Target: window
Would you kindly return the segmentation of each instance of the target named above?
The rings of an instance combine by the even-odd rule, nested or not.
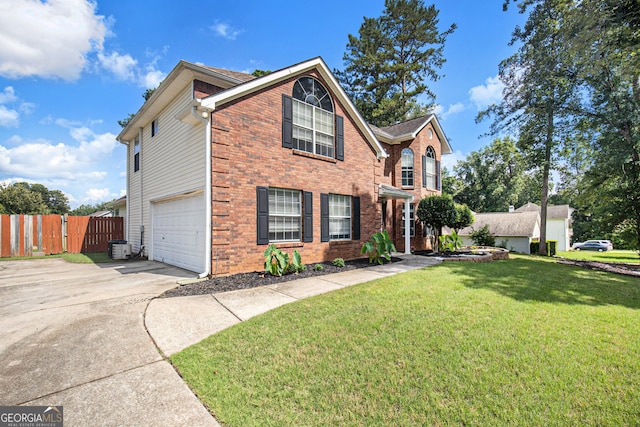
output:
[[[156,119],[152,121],[151,128],[151,136],[153,137],[158,134],[159,130],[158,119]]]
[[[342,195],[330,194],[329,197],[329,236],[330,240],[349,240],[351,237],[351,197]]]
[[[134,141],[134,172],[137,172],[140,168],[140,147],[139,136],[136,136],[135,140]]]
[[[427,188],[436,189],[436,158],[434,149],[430,145],[426,151],[425,161],[424,168],[425,168],[423,176],[426,178],[424,184]]]
[[[327,91],[321,83],[310,77],[302,77],[295,84],[293,90],[293,148],[323,156],[333,158],[335,154],[334,149],[334,117],[332,100]]]
[[[269,242],[301,241],[301,217],[302,211],[301,192],[297,190],[291,190],[275,188],[269,188],[268,198],[269,220]]]
[[[409,212],[409,218],[410,236],[413,237],[415,236],[415,223],[414,204],[410,202],[409,207],[410,207]],[[402,236],[406,235],[405,234],[405,205],[403,201],[402,206]]]
[[[414,155],[412,150],[408,148],[402,149],[401,156],[402,178],[402,187],[414,187]]]

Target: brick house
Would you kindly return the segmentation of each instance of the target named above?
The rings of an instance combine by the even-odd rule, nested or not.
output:
[[[315,58],[257,78],[252,75],[199,65],[183,61],[178,64],[117,137],[127,148],[127,239],[135,252],[141,252],[150,258],[197,272],[203,276],[261,270],[264,262],[263,252],[271,242],[290,253],[297,248],[306,264],[337,258],[351,259],[359,257],[362,244],[376,231],[387,228],[400,251],[425,247],[425,232],[402,219],[405,208],[412,214],[419,198],[440,191],[440,157],[452,151],[435,116],[431,115],[381,129],[367,124],[321,58]]]

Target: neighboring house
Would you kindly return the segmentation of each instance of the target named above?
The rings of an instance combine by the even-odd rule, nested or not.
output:
[[[565,251],[571,248],[570,242],[573,235],[572,224],[572,214],[574,209],[567,205],[547,205],[546,240],[557,240],[557,251]],[[541,207],[534,203],[528,203],[515,210],[515,212],[536,212],[540,213]]]
[[[474,213],[475,220],[472,226],[460,230],[458,234],[462,238],[464,245],[473,245],[474,243],[470,236],[474,232],[487,225],[491,234],[495,236],[496,245],[504,245],[508,250],[516,252],[529,254],[531,241],[540,237],[540,215],[536,212],[502,212],[498,213]]]
[[[171,72],[118,136],[118,140],[127,146],[127,239],[136,253],[141,249],[151,259],[164,262],[206,275],[254,271],[263,269],[265,248],[272,243],[289,253],[298,250],[305,264],[338,258],[351,259],[360,257],[361,246],[376,232],[387,228],[399,251],[424,247],[426,240],[420,229],[417,234],[413,213],[420,197],[440,192],[440,157],[452,151],[435,116],[431,115],[382,129],[368,126],[322,59],[315,58],[257,78],[248,74],[213,68],[182,61]],[[408,210],[410,221],[403,221],[403,210]]]
[[[120,198],[113,201],[109,204],[114,217],[124,217],[124,225],[126,231],[127,218],[126,220],[127,212],[127,198],[128,197],[124,196]]]
[[[114,216],[111,210],[104,210],[102,211],[97,211],[90,214],[88,215],[91,217],[104,217],[102,218],[112,217]]]

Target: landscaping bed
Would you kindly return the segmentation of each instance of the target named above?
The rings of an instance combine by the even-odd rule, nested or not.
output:
[[[345,267],[339,267],[335,266],[330,262],[326,262],[307,265],[304,271],[294,274],[288,274],[281,276],[274,276],[264,271],[247,273],[241,273],[232,275],[216,277],[208,280],[182,285],[167,291],[160,296],[163,297],[170,297],[187,296],[218,293],[236,290],[247,289],[263,286],[287,282],[288,281],[320,276],[330,274],[374,266],[366,258],[362,258],[348,261],[345,261]],[[402,259],[393,257],[390,262],[398,262]],[[322,266],[322,269],[316,269],[315,266]]]
[[[610,263],[592,261],[565,259],[559,259],[557,262],[561,264],[574,265],[590,269],[604,271],[619,274],[630,276],[640,277],[640,264]]]

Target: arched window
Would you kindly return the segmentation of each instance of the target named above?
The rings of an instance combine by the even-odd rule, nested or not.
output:
[[[294,85],[292,96],[293,100],[293,148],[327,157],[334,158],[334,110],[332,100],[328,92],[320,82],[310,77],[301,77]]]
[[[425,166],[424,164],[425,172],[424,176],[425,178],[425,184],[426,188],[436,189],[436,156],[433,147],[429,146],[426,150],[425,157]]]
[[[412,150],[408,148],[404,148],[401,153],[402,182],[402,187],[414,187],[414,154]]]

